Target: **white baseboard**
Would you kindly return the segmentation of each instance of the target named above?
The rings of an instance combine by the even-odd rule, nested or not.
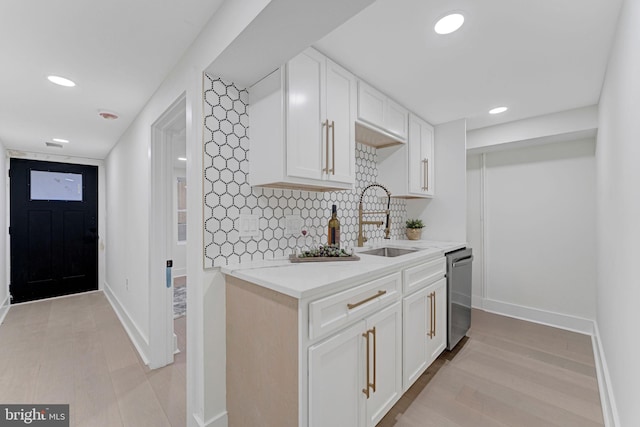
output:
[[[173,336],[174,352],[174,354],[177,354],[181,352],[179,348],[178,347],[178,341],[177,336],[174,332]]]
[[[594,322],[594,332],[592,339],[595,362],[599,389],[605,427],[616,427],[620,426],[619,418],[615,402],[607,363],[601,341],[597,322]]]
[[[10,296],[7,296],[4,301],[0,304],[0,325],[4,320],[4,319],[9,311],[10,307]]]
[[[519,319],[567,330],[588,335],[593,335],[594,331],[593,320],[568,315],[539,309],[517,305],[500,301],[482,298],[479,305],[477,298],[474,301],[474,307],[480,308],[486,311]]]
[[[111,289],[108,283],[105,280],[103,288],[104,293],[114,310],[116,314],[138,352],[141,358],[146,365],[149,365],[149,359],[148,355],[150,351],[149,346],[148,338],[142,333],[140,329]]]
[[[192,418],[195,424],[191,424],[198,427],[228,427],[228,413],[225,411],[211,418],[205,422],[196,414],[192,414]]]

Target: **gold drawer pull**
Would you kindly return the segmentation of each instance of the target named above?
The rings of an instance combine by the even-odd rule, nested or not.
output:
[[[370,388],[375,394],[377,381],[376,378],[376,355],[377,351],[376,338],[376,326],[362,334],[366,341],[366,387],[361,391],[365,394],[368,400],[370,396]],[[373,337],[373,382],[370,381],[370,373],[371,369],[370,362],[371,357],[370,352],[370,342],[369,337],[370,333]]]
[[[349,303],[347,305],[348,309],[350,310],[366,303],[370,301],[387,293],[387,291],[385,290],[381,290],[376,293],[376,294],[356,303],[353,304]]]

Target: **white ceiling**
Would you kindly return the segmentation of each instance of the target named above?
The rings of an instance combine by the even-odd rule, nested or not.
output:
[[[374,4],[313,45],[362,78],[385,92],[431,123],[438,124],[465,117],[469,129],[590,105],[598,103],[621,0],[377,0]],[[458,32],[442,36],[432,31],[436,20],[451,11],[461,11],[466,17],[464,26]],[[490,108],[502,105],[509,106],[508,112],[493,117],[486,113]]]
[[[100,2],[83,0],[0,0],[0,48],[2,63],[0,70],[0,140],[10,149],[95,158],[104,158],[223,1],[221,0],[114,0]],[[76,88],[65,88],[51,84],[45,78],[51,74],[64,76],[77,82]],[[72,141],[61,149],[46,148],[44,142],[61,137]],[[115,111],[121,118],[114,121],[103,120],[98,114],[99,110]]]
[[[434,124],[467,117],[469,129],[597,103],[621,0],[379,0],[315,44],[320,50]],[[81,0],[0,0],[0,140],[10,149],[103,159],[224,0],[112,0],[106,3]],[[432,29],[437,18],[452,10],[464,12],[467,21],[460,31],[447,36],[437,36]],[[77,82],[75,89],[55,86],[45,79],[50,73],[65,76]],[[46,148],[43,142],[62,137],[72,142],[61,149]],[[499,105],[509,105],[510,110],[501,116],[488,116],[487,109]],[[120,119],[108,122],[97,115],[101,109],[118,112]],[[370,0],[360,0],[359,8]]]

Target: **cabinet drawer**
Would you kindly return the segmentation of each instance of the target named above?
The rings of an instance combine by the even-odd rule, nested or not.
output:
[[[446,270],[446,260],[445,256],[440,258],[426,262],[417,266],[404,270],[403,292],[406,295],[425,287],[443,277],[444,277]]]
[[[378,310],[386,304],[398,299],[400,295],[402,278],[400,273],[396,273],[386,276],[309,303],[309,339],[315,339],[340,328],[353,321],[361,319],[367,315]]]

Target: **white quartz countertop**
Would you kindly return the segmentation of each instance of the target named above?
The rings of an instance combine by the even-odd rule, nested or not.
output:
[[[223,273],[281,293],[299,299],[317,295],[329,290],[338,288],[350,282],[358,282],[396,271],[413,264],[442,256],[448,252],[466,247],[466,243],[419,240],[414,241],[406,240],[391,240],[361,248],[356,248],[360,261],[343,261],[312,263],[292,263],[287,259],[279,259],[256,261],[227,266],[220,268]],[[401,256],[388,258],[379,256],[363,254],[360,252],[383,246],[387,246],[420,249],[415,252]]]

